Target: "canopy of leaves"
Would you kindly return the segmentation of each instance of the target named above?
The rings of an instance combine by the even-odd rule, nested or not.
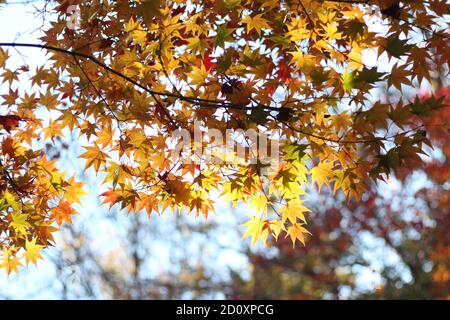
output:
[[[251,278],[243,278],[238,272],[233,275],[233,288],[229,298],[250,299],[320,299],[327,298],[338,299],[344,297],[370,299],[450,299],[450,239],[448,231],[450,218],[450,190],[446,186],[450,180],[450,136],[445,128],[450,122],[449,109],[447,108],[427,119],[429,124],[435,124],[434,129],[429,130],[429,138],[434,148],[442,153],[413,170],[405,168],[397,176],[394,184],[373,185],[360,203],[337,200],[311,206],[314,215],[309,227],[312,234],[306,247],[293,249],[288,239],[274,243],[277,254],[249,253]],[[380,278],[379,284],[373,285],[367,276],[358,280],[359,271],[365,269]],[[450,88],[440,88],[436,94],[450,99]]]
[[[89,143],[80,158],[86,159],[86,167],[105,174],[104,203],[125,208],[130,212],[162,213],[165,209],[184,210],[208,217],[218,193],[230,201],[249,203],[258,210],[245,225],[253,241],[289,237],[294,245],[308,234],[305,215],[308,210],[302,203],[307,192],[313,186],[343,193],[350,199],[359,199],[370,181],[385,179],[389,174],[416,166],[421,160],[422,147],[427,143],[428,118],[445,106],[441,98],[413,99],[406,91],[434,78],[430,66],[438,65],[448,71],[448,1],[375,1],[273,0],[109,1],[58,0],[54,11],[56,17],[38,44],[0,43],[0,81],[8,93],[2,96],[0,176],[0,238],[1,266],[9,272],[16,271],[23,261],[36,261],[40,248],[51,245],[53,232],[76,213],[73,207],[83,193],[81,183],[60,173],[35,144],[39,137],[53,141],[67,130],[75,131]],[[281,145],[277,157],[282,160],[268,171],[259,163],[253,164],[241,159],[220,163],[196,156],[189,162],[172,161],[172,133],[181,128],[193,133],[195,122],[203,128],[220,130],[258,128]],[[7,47],[39,47],[48,51],[48,63],[32,72],[27,66],[9,68]],[[373,101],[372,96],[383,85],[399,93],[392,101]],[[72,4],[80,9],[79,25],[69,29],[67,11]],[[33,86],[29,91],[19,85],[21,76],[28,76]],[[51,119],[39,119],[38,110],[50,110]],[[378,61],[385,59],[389,70],[378,68]],[[376,30],[371,27],[373,21],[387,26]],[[226,158],[221,149],[212,155],[218,158]]]

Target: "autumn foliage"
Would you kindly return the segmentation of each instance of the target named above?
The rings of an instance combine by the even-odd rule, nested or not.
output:
[[[293,249],[287,239],[273,244],[278,254],[267,255],[263,252],[249,253],[251,277],[245,279],[238,273],[233,274],[232,289],[229,298],[250,299],[341,299],[345,288],[351,298],[368,299],[450,299],[450,238],[448,233],[450,214],[450,191],[446,186],[450,178],[449,163],[450,153],[447,147],[450,142],[450,136],[444,127],[449,126],[448,107],[439,112],[429,115],[426,123],[436,125],[428,132],[435,151],[443,152],[415,168],[405,169],[395,177],[399,187],[393,188],[386,184],[378,185],[373,184],[361,202],[347,202],[337,198],[325,204],[316,204],[311,208],[314,214],[309,227],[312,233],[307,246]],[[366,278],[363,289],[358,281],[361,271],[375,266],[379,269],[370,271],[381,279],[380,283],[373,287]],[[450,100],[450,92],[448,86],[437,90],[436,96],[445,98],[447,104]],[[367,242],[362,241],[362,235],[371,237]],[[388,262],[388,256],[396,258],[395,262]],[[424,93],[419,98],[428,98],[430,94]]]
[[[436,66],[448,74],[448,17],[449,5],[445,0],[411,1],[266,0],[116,1],[58,0],[53,10],[55,18],[38,43],[0,43],[0,78],[2,90],[0,177],[0,238],[1,266],[9,273],[24,263],[37,262],[41,249],[52,245],[52,235],[63,222],[70,223],[76,211],[73,207],[84,193],[81,182],[57,170],[54,161],[47,158],[41,142],[52,141],[70,132],[77,132],[86,150],[78,156],[85,161],[85,169],[104,176],[105,192],[100,195],[105,204],[122,208],[134,213],[161,214],[168,208],[208,217],[218,197],[234,203],[250,203],[252,208],[244,233],[254,242],[288,238],[291,244],[303,243],[310,231],[307,224],[309,208],[303,202],[312,188],[344,194],[349,201],[358,201],[371,183],[415,169],[423,163],[425,146],[431,146],[430,135],[448,135],[448,124],[443,121],[448,113],[448,102],[442,94],[415,95],[421,86],[437,87]],[[194,155],[190,161],[175,161],[171,158],[173,133],[182,128],[193,134],[196,123],[206,132],[214,128],[220,131],[257,129],[279,144],[278,164],[266,171],[260,162],[253,163],[238,158],[222,163]],[[32,47],[48,51],[48,60],[34,71],[27,66],[11,67],[8,62],[13,51],[7,47]],[[68,28],[70,6],[76,6],[80,13],[78,24]],[[395,93],[384,102],[375,98],[381,87]],[[225,158],[223,150],[215,150],[214,157]],[[203,140],[202,148],[210,148],[210,141]],[[25,78],[31,83],[30,87],[21,85]],[[248,147],[248,141],[244,139],[236,142]]]

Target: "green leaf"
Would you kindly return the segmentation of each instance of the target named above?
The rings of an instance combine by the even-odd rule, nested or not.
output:
[[[301,161],[301,160],[306,154],[305,150],[309,146],[304,144],[292,143],[285,146],[286,153],[285,157],[287,161],[292,162],[297,161]]]
[[[431,110],[427,108],[426,104],[422,101],[416,96],[415,100],[414,102],[410,104],[411,110],[412,113],[419,116],[428,116],[431,111]]]
[[[233,41],[233,39],[231,36],[235,29],[230,29],[226,27],[226,24],[221,24],[223,25],[218,26],[217,31],[216,29],[217,34],[215,37],[214,42],[214,46],[216,47],[220,47],[224,48],[225,46],[225,42],[229,41]]]
[[[346,69],[345,72],[342,74],[341,79],[345,91],[350,92],[354,87],[354,81],[353,72],[349,73]]]
[[[276,44],[279,45],[286,48],[291,48],[291,40],[283,35],[275,35],[267,38]]]

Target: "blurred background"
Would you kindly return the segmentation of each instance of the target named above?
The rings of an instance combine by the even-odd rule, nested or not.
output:
[[[145,213],[129,215],[115,207],[109,210],[98,197],[103,191],[99,184],[103,179],[92,171],[81,173],[85,164],[75,159],[82,149],[76,132],[67,132],[67,138],[44,146],[52,159],[58,159],[58,166],[67,172],[77,172],[79,178],[87,182],[86,193],[72,225],[65,225],[57,237],[55,247],[45,251],[43,261],[8,277],[4,271],[0,271],[0,299],[294,299],[450,299],[450,136],[448,132],[450,108],[443,108],[441,113],[430,116],[431,130],[428,137],[435,148],[425,150],[429,156],[416,170],[391,177],[384,183],[373,185],[360,202],[349,202],[341,195],[335,195],[325,190],[318,194],[312,190],[307,205],[313,210],[309,217],[309,229],[312,234],[307,240],[306,246],[293,248],[290,239],[280,239],[266,248],[250,245],[250,241],[241,239],[243,231],[242,224],[252,209],[242,205],[233,208],[226,203],[218,203],[216,211],[207,221],[184,214],[167,212],[158,217],[155,213],[149,218]],[[0,40],[37,43],[44,18],[38,0],[28,4],[5,5],[0,10]],[[434,83],[411,94],[444,96],[450,102],[450,90],[441,70],[436,66]],[[16,63],[23,64],[25,59],[32,67],[46,60],[43,52],[21,50],[13,58]],[[380,91],[378,99],[386,99],[393,93]]]

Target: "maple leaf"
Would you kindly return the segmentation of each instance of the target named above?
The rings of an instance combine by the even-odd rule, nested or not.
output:
[[[15,151],[14,145],[14,141],[12,138],[8,137],[9,138],[4,139],[2,143],[2,152],[5,154],[9,155],[10,157],[14,157]]]
[[[288,227],[286,233],[286,237],[288,236],[290,237],[294,247],[295,247],[296,241],[300,241],[304,246],[305,244],[304,234],[310,234],[310,232],[303,227],[303,224],[297,223],[295,223]]]
[[[267,212],[267,207],[268,201],[266,195],[262,194],[264,195],[256,195],[252,197],[251,204],[251,206],[253,209],[254,207],[256,212]]]
[[[18,268],[23,265],[22,264],[16,256],[12,254],[11,253],[10,251],[6,251],[3,255],[1,259],[0,268],[4,268],[6,271],[7,275],[9,275],[13,272],[18,272]]]
[[[304,215],[304,213],[310,211],[309,209],[303,206],[301,201],[297,199],[294,199],[289,201],[286,206],[281,207],[279,211],[282,215],[282,220],[284,223],[287,219],[288,220],[293,224],[297,223],[297,219],[299,219],[304,222],[306,223],[306,219]]]
[[[27,229],[27,228],[31,227],[30,223],[27,221],[28,217],[28,215],[15,212],[11,214],[11,221],[10,226],[19,234],[24,236],[28,234]]]
[[[107,127],[100,131],[97,136],[96,143],[102,147],[103,148],[104,148],[112,143],[114,140],[113,138],[114,134],[113,130],[109,127]]]
[[[397,64],[393,66],[392,71],[389,77],[388,81],[388,85],[392,85],[400,91],[402,91],[402,84],[407,85],[412,85],[412,81],[408,78],[413,74],[411,72],[406,69],[408,65],[404,65],[398,66]]]
[[[161,15],[160,9],[164,1],[160,0],[144,0],[138,5],[137,10],[136,10],[138,14],[142,16],[145,22],[150,22],[156,17]]]
[[[381,13],[386,15],[392,18],[397,19],[400,17],[400,6],[399,1],[395,1],[393,4],[381,10]]]
[[[70,203],[66,201],[59,203],[58,206],[54,207],[51,211],[52,215],[55,219],[58,225],[62,225],[63,222],[72,223],[72,216],[77,213],[72,207]]]
[[[44,246],[36,244],[36,238],[34,238],[34,239],[30,241],[26,241],[25,248],[26,251],[23,254],[23,258],[24,256],[27,265],[28,265],[30,261],[31,263],[36,264],[38,260],[42,258],[40,252],[44,247]]]
[[[409,42],[406,40],[401,40],[396,34],[389,36],[386,40],[386,45],[385,49],[388,53],[389,54],[394,57],[399,58],[407,53],[412,47],[412,45],[406,44]]]
[[[155,211],[158,212],[158,204],[157,200],[154,196],[150,196],[146,194],[140,194],[141,204],[141,210],[144,208],[149,218],[154,210]],[[117,200],[117,196],[115,194],[111,194],[111,192],[107,194],[102,194],[102,196],[105,196],[105,199],[104,203],[106,203],[110,202],[110,207],[115,204]],[[107,196],[111,197],[111,198],[107,200],[106,197],[109,197]]]
[[[268,221],[257,217],[253,217],[252,219],[242,225],[243,227],[247,227],[247,231],[243,234],[243,238],[247,237],[251,237],[253,245],[254,244],[255,244],[259,238],[265,245],[268,234],[268,228],[267,230]]]
[[[341,77],[342,85],[345,91],[349,92],[353,91],[352,90],[355,86],[354,76],[352,72],[348,72],[348,70],[345,70]]]
[[[366,67],[363,67],[363,69],[357,72],[357,74],[354,80],[354,81],[357,85],[358,88],[365,87],[359,82],[362,82],[368,84],[372,84],[376,82],[381,81],[381,75],[382,77],[385,73],[377,71],[377,67],[370,68],[370,69]]]
[[[87,159],[85,169],[89,168],[89,167],[93,166],[96,172],[98,172],[101,166],[105,165],[106,161],[109,157],[109,155],[101,150],[97,145],[93,146],[88,146],[84,148],[88,150],[79,157]]]
[[[306,154],[305,150],[309,146],[302,144],[292,143],[285,146],[286,153],[286,157],[285,155],[286,160],[290,161],[291,162],[298,162],[300,163]]]
[[[208,70],[207,70],[203,64],[199,68],[195,66],[193,66],[192,70],[188,75],[191,79],[190,83],[194,85],[202,85],[206,82],[205,81],[209,74]]]
[[[1,48],[0,49],[0,68],[4,68],[6,64],[6,62],[9,56],[7,51],[6,51]]]
[[[279,219],[277,220],[271,220],[269,225],[269,229],[273,234],[273,235],[277,241],[279,234],[282,232],[280,231],[285,231],[285,224],[283,220]]]
[[[390,112],[389,113],[389,118],[393,120],[398,126],[402,128],[406,124],[410,123],[411,119],[411,111],[410,111],[408,106],[403,106],[399,104]]]
[[[233,40],[232,36],[233,32],[237,29],[233,28],[227,28],[227,24],[223,24],[219,26],[218,26],[216,30],[216,35],[214,41],[214,46],[217,47],[225,47],[225,42],[231,41]]]
[[[137,21],[132,18],[134,17],[130,17],[129,21],[126,24],[124,30],[126,32],[131,32],[136,30],[140,27],[140,23]]]
[[[259,14],[254,16],[253,17],[249,15],[245,17],[241,22],[246,24],[246,27],[247,33],[254,29],[256,30],[258,34],[261,34],[261,29],[270,29],[270,27],[268,24],[268,20],[267,20],[263,18],[262,17],[263,14]]]
[[[217,65],[213,60],[215,59],[209,55],[211,54],[207,54],[202,61],[202,65],[204,65],[206,70],[209,72],[215,69]]]
[[[334,165],[332,162],[323,161],[325,162],[318,162],[320,163],[310,170],[311,178],[313,183],[317,183],[319,192],[323,184],[327,185],[327,187],[330,187],[329,180],[333,175],[333,171]]]
[[[18,98],[19,98],[19,94],[17,88],[16,90],[12,90],[11,87],[8,93],[9,94],[4,94],[0,96],[4,99],[4,103],[3,101],[2,105],[10,106],[15,105]]]
[[[193,54],[195,54],[199,53],[203,56],[204,53],[208,47],[209,46],[207,40],[196,37],[192,38],[190,38],[186,40],[188,43],[187,48],[191,49]]]
[[[71,221],[73,203],[81,203],[82,184],[58,171],[55,160],[61,161],[61,153],[55,151],[61,143],[61,152],[70,149],[64,138],[75,131],[80,140],[89,143],[79,158],[85,161],[85,170],[92,168],[102,177],[108,191],[102,194],[105,203],[135,212],[145,209],[148,215],[168,209],[197,213],[206,217],[214,208],[216,190],[226,201],[248,203],[264,217],[251,219],[246,233],[254,242],[287,231],[294,243],[303,239],[296,225],[305,222],[303,199],[311,185],[328,186],[333,182],[333,192],[342,191],[348,199],[360,199],[366,186],[383,179],[392,171],[411,171],[423,161],[423,146],[435,144],[429,136],[437,131],[445,138],[446,101],[433,96],[411,102],[404,94],[395,96],[395,105],[374,95],[385,89],[420,89],[425,78],[431,84],[448,69],[449,59],[445,25],[440,18],[449,12],[449,4],[444,1],[409,2],[381,1],[337,3],[326,1],[303,1],[299,6],[289,1],[264,0],[259,3],[235,0],[198,2],[138,0],[132,3],[92,1],[87,5],[81,0],[60,1],[54,10],[55,18],[45,31],[40,44],[2,43],[0,51],[1,104],[5,107],[0,123],[4,134],[0,135],[2,180],[0,206],[5,218],[0,220],[0,254],[12,249],[10,259],[26,248],[26,240],[35,239],[44,247],[51,242],[56,228],[50,225]],[[17,68],[5,68],[9,54],[5,47],[41,48],[49,52],[49,59],[33,70],[26,64]],[[202,138],[211,129],[226,135],[231,129],[236,148],[216,148],[209,158],[202,153],[205,143],[196,140],[196,128],[200,128]],[[183,161],[171,156],[173,147],[172,134],[178,130],[197,141],[183,150]],[[280,148],[255,151],[249,137],[252,129],[263,134]],[[67,26],[67,8],[78,4],[81,20],[75,35]],[[269,165],[246,162],[259,156],[276,159]],[[267,208],[283,203],[275,221]],[[102,22],[102,32],[92,32],[98,22]],[[384,56],[395,59],[394,63],[383,63]],[[243,156],[237,151],[248,144]]]
[[[19,122],[23,120],[23,119],[16,115],[6,115],[4,116],[0,115],[0,123],[9,134],[12,131],[10,130],[19,126]]]
[[[6,69],[2,75],[1,76],[3,79],[3,83],[8,82],[10,86],[14,81],[18,81],[19,80],[18,75],[18,73],[19,72]]]
[[[124,185],[127,175],[127,173],[122,165],[112,162],[109,166],[108,171],[108,175],[105,177],[104,182],[112,182],[113,186],[113,188],[116,188],[117,184]]]
[[[100,195],[102,197],[104,197],[102,204],[110,203],[110,208],[115,204],[118,202],[118,195],[116,191],[112,190],[105,192]]]
[[[292,56],[291,64],[292,63],[296,63],[298,69],[302,71],[302,72],[306,74],[310,74],[313,70],[316,64],[316,58],[312,55],[305,55],[300,51],[295,51],[293,52],[289,52]]]
[[[7,190],[3,193],[3,198],[2,200],[6,202],[9,205],[16,211],[18,212],[21,211],[22,206],[20,202],[18,202],[15,195]]]
[[[64,186],[65,196],[69,203],[80,203],[80,197],[81,197],[87,194],[87,192],[83,190],[84,183],[82,182],[77,182],[76,183],[74,175],[67,181],[67,185]]]

